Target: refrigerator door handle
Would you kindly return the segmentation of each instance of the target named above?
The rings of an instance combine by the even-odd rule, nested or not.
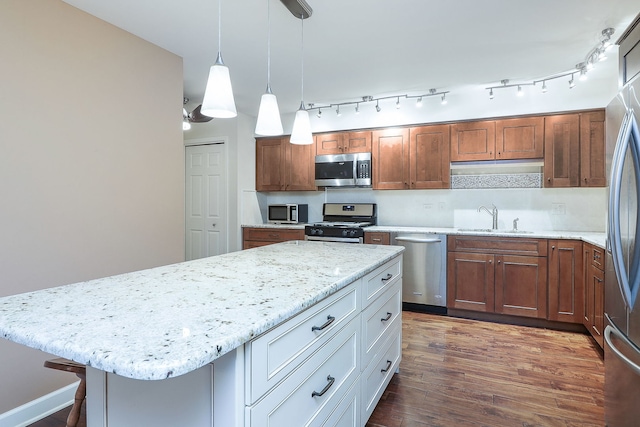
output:
[[[612,333],[619,339],[623,341],[627,345],[631,348],[635,348],[634,347],[633,343],[625,336],[615,328],[614,329],[611,325],[607,325],[604,332],[604,337],[607,344],[612,351],[626,364],[634,371],[636,375],[640,376],[640,366],[635,363],[624,355],[620,350],[613,345],[611,338]]]
[[[632,262],[634,265],[627,266],[624,261],[621,238],[620,217],[620,203],[623,168],[627,151],[631,149],[633,165],[637,180],[640,173],[638,155],[640,139],[640,134],[633,110],[629,109],[625,115],[618,137],[612,163],[610,196],[609,201],[609,233],[607,244],[611,251],[613,263],[621,293],[626,306],[632,309],[636,300],[639,285],[638,280],[638,254],[634,254]],[[633,141],[635,146],[630,146]],[[633,277],[628,277],[630,272]]]

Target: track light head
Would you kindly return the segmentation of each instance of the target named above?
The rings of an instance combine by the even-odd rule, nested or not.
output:
[[[355,112],[357,114],[359,114],[360,113],[359,108],[359,103],[356,103]]]
[[[547,90],[546,81],[543,80],[542,91],[542,93],[546,93],[548,89]]]
[[[320,118],[322,117],[322,112],[320,108],[318,108],[317,117]]]
[[[420,96],[419,98],[418,96],[416,103],[416,107],[422,107],[422,96]]]
[[[377,112],[379,113],[381,110],[381,109],[379,105],[379,101],[376,101],[376,107],[375,107]]]
[[[441,103],[442,105],[446,105],[448,101],[446,99],[446,94],[443,94],[441,98]]]
[[[336,114],[339,118],[341,116],[340,107],[340,105],[338,105],[336,110]]]
[[[524,93],[521,86],[519,84],[517,87],[517,96],[521,97],[525,94]]]
[[[574,86],[575,88],[575,83],[573,74],[571,74],[571,79],[569,81],[569,86],[571,90]]]
[[[490,100],[494,99],[494,93],[492,88],[491,87],[489,94],[489,99],[492,99]]]
[[[396,105],[396,109],[400,109],[400,97],[397,97]]]

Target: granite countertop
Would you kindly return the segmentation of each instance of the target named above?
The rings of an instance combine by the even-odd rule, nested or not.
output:
[[[525,237],[535,238],[558,239],[566,239],[581,240],[595,245],[604,249],[606,246],[606,233],[602,232],[580,231],[565,231],[523,230],[519,232],[514,232],[509,230],[487,231],[474,231],[463,228],[440,227],[404,226],[378,225],[376,226],[366,227],[364,231],[381,232],[427,233],[434,234],[463,235]],[[289,228],[304,229],[305,224],[268,224],[242,225],[242,227],[269,228]]]
[[[27,293],[0,298],[0,334],[3,338],[102,370],[135,379],[154,380],[178,376],[199,368],[242,345],[258,335],[283,322],[373,270],[402,252],[403,248],[395,246],[361,245],[346,245],[339,243],[293,241],[238,252]]]

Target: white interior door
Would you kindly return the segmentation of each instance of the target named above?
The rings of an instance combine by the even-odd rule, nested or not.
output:
[[[226,148],[225,144],[194,145],[186,147],[185,164],[186,179],[185,244],[186,251],[185,258],[189,260],[226,253],[228,249],[227,203]]]

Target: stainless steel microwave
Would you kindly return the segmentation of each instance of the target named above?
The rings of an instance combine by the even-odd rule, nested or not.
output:
[[[372,183],[371,179],[372,175],[371,170],[371,153],[348,153],[350,154],[321,155],[315,157],[315,185],[319,187],[339,187],[343,186],[352,187],[371,187]]]
[[[308,204],[273,204],[268,206],[268,223],[288,224],[305,223],[308,221]]]

